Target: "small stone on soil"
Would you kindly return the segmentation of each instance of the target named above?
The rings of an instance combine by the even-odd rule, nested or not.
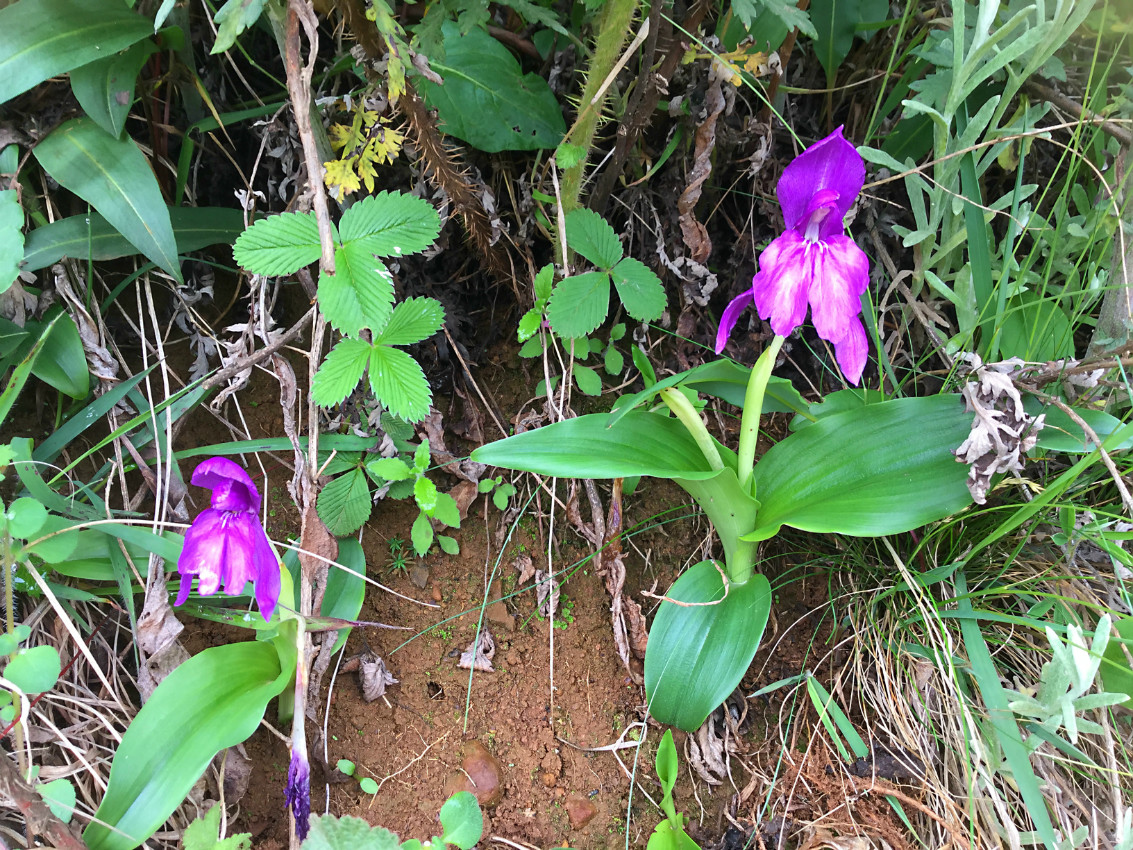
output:
[[[577,830],[587,825],[597,815],[597,807],[587,799],[575,796],[571,796],[566,799],[564,804],[571,827]]]
[[[410,571],[410,579],[413,585],[420,589],[424,589],[427,586],[429,577],[429,570],[423,559],[418,558],[413,565]]]
[[[464,746],[464,757],[461,764],[462,770],[453,772],[447,781],[445,787],[446,798],[461,791],[468,791],[474,794],[483,808],[494,808],[503,798],[502,774],[503,770],[501,764],[479,741],[471,740]]]

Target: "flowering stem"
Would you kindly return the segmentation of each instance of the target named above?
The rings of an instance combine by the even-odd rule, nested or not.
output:
[[[752,369],[746,391],[738,448],[737,475],[741,489],[746,493],[751,488],[760,417],[766,388],[778,353],[784,341],[784,337],[776,335],[771,343],[762,353]]]
[[[696,442],[713,470],[721,470],[725,467],[717,449],[700,416],[684,394],[674,388],[667,388],[660,391],[661,398],[687,430]]]

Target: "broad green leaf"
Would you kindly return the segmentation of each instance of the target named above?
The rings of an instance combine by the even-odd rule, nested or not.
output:
[[[802,34],[813,38],[816,33],[809,16],[791,0],[735,0],[730,7],[747,32],[759,37],[758,47],[770,41],[770,47],[775,50],[789,31],[798,28]],[[726,41],[729,49],[733,49],[746,33],[741,30],[739,35]]]
[[[475,796],[471,792],[463,791],[455,794],[442,805],[439,815],[443,831],[442,839],[447,844],[452,844],[464,850],[469,850],[480,841],[483,833],[483,816]]]
[[[215,803],[207,813],[190,823],[183,833],[182,840],[184,850],[251,850],[251,837],[249,833],[239,833],[220,840],[220,822],[223,806]]]
[[[815,50],[829,80],[833,77],[838,68],[849,53],[856,31],[864,24],[884,21],[888,16],[888,3],[883,0],[812,0],[809,11],[814,30],[811,34],[815,41]]]
[[[667,729],[663,736],[656,755],[655,764],[656,773],[666,796],[671,794],[678,777],[678,757],[671,730]]]
[[[112,763],[108,787],[94,821],[85,828],[83,838],[91,850],[131,850],[153,834],[182,802],[218,751],[245,741],[257,729],[269,701],[284,690],[294,673],[295,641],[293,633],[265,641],[242,642],[205,649],[179,666],[160,684],[126,730]]]
[[[346,620],[356,620],[360,613],[365,597],[366,556],[361,546],[355,538],[344,538],[339,541],[338,563],[352,571],[331,567],[328,572],[327,583],[320,612],[325,617],[331,617]],[[338,651],[345,643],[350,631],[349,627],[338,630],[338,635],[332,651]]]
[[[575,381],[580,391],[586,395],[594,397],[601,395],[602,387],[601,379],[597,372],[592,368],[578,364],[576,364],[573,368]]]
[[[542,311],[533,308],[527,311],[520,319],[517,330],[517,341],[523,343],[533,337],[538,331],[543,319]]]
[[[445,320],[444,309],[438,300],[427,297],[407,298],[395,305],[389,320],[375,342],[387,345],[406,345],[419,342],[429,337],[440,329]]]
[[[318,260],[322,254],[317,225],[313,213],[289,213],[285,212],[257,221],[237,238],[234,245],[233,256],[236,262],[249,271],[266,276],[278,276],[289,275]]]
[[[965,481],[968,467],[957,462],[951,452],[969,435],[972,414],[966,413],[958,395],[942,395],[933,397],[898,399],[828,416],[780,441],[756,463],[754,476],[761,505],[754,533],[745,538],[759,541],[775,535],[783,524],[813,532],[869,536],[904,532],[959,511],[972,502]]]
[[[446,22],[442,27],[446,55],[443,61],[431,60],[430,67],[444,78],[444,85],[438,85],[422,79],[421,84],[427,105],[438,110],[441,130],[491,154],[506,150],[528,150],[557,147],[565,132],[565,122],[557,100],[544,79],[536,74],[523,74],[518,62],[508,49],[482,29],[476,28],[462,35],[456,23]]]
[[[340,236],[343,242],[361,241],[369,252],[380,257],[400,257],[425,251],[434,241],[440,230],[440,219],[435,209],[424,199],[396,192],[384,191],[353,204],[343,215],[339,225]]]
[[[381,827],[372,827],[364,820],[350,816],[336,817],[332,815],[313,815],[310,822],[310,831],[307,838],[303,843],[303,850],[400,850],[401,843],[395,834]]]
[[[27,234],[24,251],[24,269],[34,271],[49,267],[64,257],[71,257],[80,260],[109,260],[137,253],[137,249],[100,215],[93,212],[88,215],[76,215],[36,228]],[[182,255],[213,244],[230,244],[243,232],[243,218],[239,210],[215,207],[167,207],[179,251]]]
[[[437,502],[438,492],[435,484],[428,478],[424,476],[419,476],[414,483],[414,498],[420,510],[431,515],[436,506]]]
[[[614,267],[623,256],[622,245],[614,230],[597,212],[584,208],[572,210],[565,216],[567,245],[600,269],[608,270]]]
[[[210,54],[222,53],[232,47],[239,35],[258,20],[265,4],[265,0],[228,0],[217,12],[214,18],[217,29],[217,38]]]
[[[1063,309],[1054,301],[1037,297],[1032,294],[1024,294],[1007,305],[1006,313],[999,320],[999,351],[1003,358],[1018,357],[1029,362],[1048,361],[1065,358],[1073,358],[1075,353],[1073,326]]]
[[[54,815],[65,823],[70,823],[72,819],[76,805],[77,797],[75,788],[71,781],[65,778],[61,778],[49,782],[36,785],[36,790],[46,802]]]
[[[374,345],[370,356],[369,379],[372,391],[377,398],[391,413],[408,422],[416,422],[428,415],[432,397],[428,382],[418,363],[406,352],[384,345]]]
[[[55,647],[43,645],[30,648],[12,657],[3,670],[3,677],[26,694],[37,694],[51,690],[57,682],[61,669],[60,658]]]
[[[58,320],[48,329],[43,330],[43,349],[33,368],[33,374],[64,394],[76,399],[85,398],[89,390],[89,372],[84,348],[76,326],[68,314],[61,313]]]
[[[603,365],[608,375],[615,376],[620,375],[624,368],[624,356],[612,345],[605,350],[603,357]]]
[[[653,321],[661,316],[666,306],[666,299],[663,284],[655,273],[641,262],[633,258],[625,258],[616,265],[611,272],[614,285],[628,314],[639,321]]]
[[[388,481],[399,481],[411,478],[414,473],[406,463],[398,458],[393,457],[389,458],[382,458],[366,465],[373,475]]]
[[[644,668],[646,694],[651,715],[659,721],[690,732],[699,728],[707,716],[731,694],[747,671],[758,647],[770,612],[771,590],[767,578],[757,574],[742,585],[731,584],[726,597],[720,573],[713,561],[702,561],[689,569],[668,589],[667,596],[681,602],[717,602],[712,605],[682,606],[663,601],[650,629]]]
[[[1029,395],[1024,398],[1024,407],[1030,415],[1045,414],[1044,427],[1038,432],[1037,447],[1053,451],[1081,454],[1093,451],[1096,447],[1079,425],[1060,409],[1052,405],[1044,407],[1038,399]],[[1105,411],[1083,408],[1075,408],[1075,413],[1090,427],[1098,438],[1103,440],[1126,424]],[[1111,452],[1133,448],[1133,437],[1120,444],[1107,446],[1107,451]]]
[[[695,441],[677,420],[658,414],[631,412],[607,428],[608,414],[585,415],[519,434],[481,447],[473,451],[471,457],[474,461],[499,468],[519,470],[566,478],[608,478],[647,476],[696,480],[716,477],[718,472],[711,470]]]
[[[178,251],[167,207],[149,162],[132,140],[113,137],[89,118],[78,118],[64,123],[48,135],[33,151],[40,165],[59,183],[89,203],[141,253],[181,283],[182,278],[177,256]]]
[[[23,233],[24,217],[22,208],[15,190],[8,189],[0,191],[0,293],[6,291],[17,278],[19,271],[19,264],[23,257],[25,240]]]
[[[313,379],[311,393],[313,400],[320,406],[329,407],[342,402],[354,389],[360,381],[368,363],[372,346],[364,341],[355,339],[341,339],[329,353]]]
[[[424,556],[428,551],[433,542],[434,534],[432,526],[427,515],[422,512],[417,516],[412,525],[411,530],[411,540],[415,553],[419,556]]]
[[[449,555],[458,555],[460,550],[459,545],[455,539],[446,535],[438,534],[435,538],[442,551]]]
[[[1105,650],[1100,668],[1100,673],[1105,691],[1115,693],[1126,694],[1133,698],[1133,673],[1125,651],[1133,652],[1133,616],[1114,619],[1113,624],[1119,639],[1111,639]]]
[[[333,536],[342,537],[352,534],[360,528],[370,517],[372,505],[368,480],[363,469],[357,468],[333,479],[323,488],[317,499],[317,511],[320,518]]]
[[[148,57],[159,49],[152,40],[148,39],[133,45],[122,53],[95,61],[73,70],[70,76],[72,91],[87,115],[97,122],[106,132],[115,137],[121,136],[126,119],[133,104],[136,78]]]
[[[38,535],[44,525],[48,515],[46,508],[36,499],[28,497],[23,497],[17,499],[10,504],[7,511],[7,531],[12,537],[24,540],[29,540]]]
[[[153,34],[152,23],[116,0],[21,0],[0,10],[0,103],[6,102],[46,80],[88,63],[111,55]]]
[[[438,493],[436,500],[436,504],[431,516],[451,528],[460,528],[461,522],[460,514],[458,506],[455,500],[450,494],[444,493]]]
[[[581,338],[592,332],[606,319],[609,307],[610,277],[606,271],[596,271],[568,277],[560,281],[553,291],[548,304],[547,315],[553,330],[563,338]]]
[[[317,297],[326,317],[337,330],[348,336],[355,336],[363,329],[368,328],[374,331],[381,331],[389,320],[394,296],[392,277],[384,264],[365,248],[361,240],[335,248],[335,275],[320,274]]]
[[[537,272],[533,282],[533,288],[535,293],[535,297],[537,302],[541,301],[545,302],[550,296],[553,287],[554,273],[554,268],[553,264],[547,264]]]

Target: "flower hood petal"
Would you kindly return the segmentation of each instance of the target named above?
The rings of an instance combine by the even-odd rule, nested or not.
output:
[[[821,191],[830,190],[836,194],[832,211],[823,222],[822,236],[842,232],[843,219],[864,185],[865,172],[864,163],[854,146],[845,139],[840,128],[804,151],[785,168],[776,189],[787,229],[795,229],[805,225],[813,196]]]
[[[243,511],[258,512],[260,505],[260,495],[253,481],[244,469],[230,459],[223,457],[214,457],[203,462],[196,467],[191,479],[193,484],[212,490],[211,504],[213,508],[228,511]]]

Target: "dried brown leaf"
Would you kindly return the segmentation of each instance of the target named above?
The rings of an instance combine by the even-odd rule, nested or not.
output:
[[[373,702],[384,695],[388,686],[399,682],[389,672],[382,658],[371,652],[364,652],[360,658],[359,669],[359,679],[362,689],[363,697],[366,702]]]
[[[492,661],[496,649],[493,636],[488,629],[484,628],[480,632],[478,638],[471,643],[461,655],[458,664],[459,668],[476,670],[484,672],[494,672]]]

